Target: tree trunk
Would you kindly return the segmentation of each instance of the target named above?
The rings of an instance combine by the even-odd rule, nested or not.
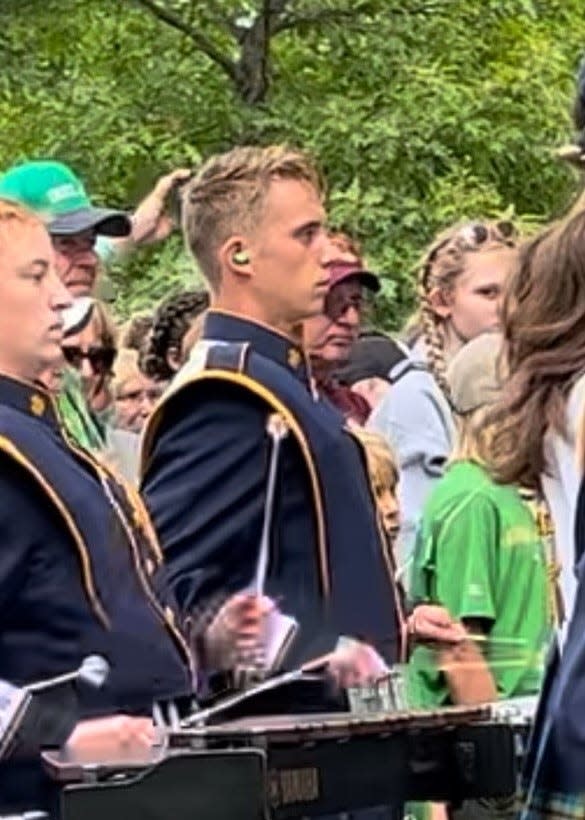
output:
[[[269,90],[270,82],[270,52],[271,18],[275,12],[271,7],[271,0],[263,0],[262,7],[250,28],[241,35],[240,44],[241,48],[240,57],[236,65],[234,82],[237,91],[243,100],[250,105],[258,105],[265,101]],[[287,2],[281,0],[283,6]]]

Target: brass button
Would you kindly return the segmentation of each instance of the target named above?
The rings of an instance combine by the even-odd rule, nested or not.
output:
[[[288,365],[293,369],[297,369],[300,365],[303,359],[301,352],[295,347],[291,347],[288,351],[287,356]]]
[[[34,415],[38,417],[42,416],[44,414],[46,407],[46,401],[41,395],[37,394],[33,394],[30,398],[30,412]]]

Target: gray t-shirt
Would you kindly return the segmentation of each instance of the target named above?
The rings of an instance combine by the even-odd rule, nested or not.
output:
[[[455,442],[455,427],[450,407],[444,395],[431,373],[426,367],[425,345],[419,342],[409,351],[407,359],[394,367],[389,374],[392,386],[369,419],[367,427],[383,436],[389,443],[398,457],[400,473],[399,496],[401,525],[396,547],[398,570],[403,582],[407,585],[410,572],[410,566],[417,526],[424,505],[435,482],[443,475],[444,467]]]

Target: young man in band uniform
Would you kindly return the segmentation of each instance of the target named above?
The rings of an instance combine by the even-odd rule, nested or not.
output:
[[[111,671],[101,690],[81,690],[81,719],[68,741],[71,749],[147,747],[153,740],[151,717],[152,700],[190,693],[194,677],[190,652],[175,626],[170,601],[157,602],[150,577],[162,558],[143,504],[90,455],[70,443],[62,429],[52,399],[39,382],[40,375],[59,360],[63,327],[60,311],[69,304],[69,294],[56,273],[50,238],[40,220],[18,205],[0,199],[0,499],[0,678],[19,686],[72,671],[91,653],[105,656]],[[49,807],[52,789],[41,771],[40,760],[0,763],[0,812]]]
[[[360,445],[345,425],[343,416],[315,390],[307,357],[300,345],[300,323],[321,312],[330,281],[329,263],[336,257],[326,232],[321,181],[313,163],[302,153],[277,146],[263,149],[250,147],[211,158],[184,190],[183,223],[187,245],[207,280],[212,300],[200,341],[151,420],[145,435],[143,491],[165,554],[171,584],[183,613],[249,588],[254,575],[264,518],[270,441],[267,432],[268,417],[277,412],[289,430],[281,448],[270,537],[271,551],[265,593],[298,621],[300,629],[283,663],[288,668],[329,652],[329,672],[342,684],[361,684],[379,675],[382,660],[392,664],[402,657],[406,630]],[[432,606],[416,613],[421,634],[453,641],[459,631]],[[340,637],[350,638],[349,648],[335,651]]]

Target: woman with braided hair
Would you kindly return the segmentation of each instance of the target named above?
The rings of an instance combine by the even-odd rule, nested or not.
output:
[[[204,290],[180,292],[169,297],[160,304],[155,312],[151,331],[140,357],[140,369],[150,378],[160,381],[167,381],[173,377],[182,364],[182,343],[194,320],[209,307],[209,294]]]
[[[390,371],[391,388],[370,419],[369,426],[386,437],[398,455],[400,466],[400,503],[402,522],[397,548],[398,562],[407,578],[418,520],[430,491],[441,475],[454,443],[454,424],[450,403],[450,393],[445,374],[448,363],[464,344],[484,332],[496,329],[499,324],[499,307],[504,283],[516,260],[515,233],[511,223],[477,222],[453,227],[437,237],[424,257],[419,274],[417,311],[405,328],[405,338],[411,354]]]
[[[418,290],[419,308],[405,329],[406,339],[415,350],[423,348],[429,368],[445,395],[449,399],[449,388],[446,377],[446,369],[449,361],[463,345],[483,332],[496,329],[499,325],[499,307],[504,281],[512,266],[515,256],[512,250],[515,246],[515,231],[510,222],[478,223],[454,227],[438,237],[427,252],[419,275]]]

